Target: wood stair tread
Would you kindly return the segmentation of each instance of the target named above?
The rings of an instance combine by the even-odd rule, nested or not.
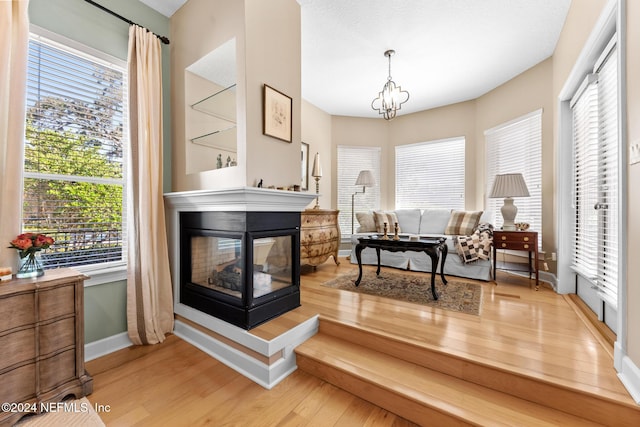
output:
[[[341,339],[320,333],[298,347],[295,353],[302,359],[306,358],[331,367],[342,375],[354,376],[382,390],[449,414],[463,422],[481,425],[567,425],[598,425],[590,421],[513,396],[450,376]],[[367,395],[360,396],[367,399]]]

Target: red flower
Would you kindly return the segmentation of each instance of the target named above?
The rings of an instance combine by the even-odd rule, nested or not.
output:
[[[49,248],[50,246],[54,244],[54,239],[43,234],[30,232],[18,235],[15,239],[10,242],[10,248],[14,248],[20,251],[19,256],[23,258],[38,251]]]

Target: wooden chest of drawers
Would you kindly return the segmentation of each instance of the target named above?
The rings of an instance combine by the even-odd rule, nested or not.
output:
[[[323,263],[332,255],[334,258],[334,262],[339,266],[338,254],[341,237],[340,230],[338,226],[338,210],[308,209],[301,213],[301,231],[300,235],[301,259],[301,264],[308,264],[314,267]]]
[[[14,279],[0,285],[0,402],[17,403],[57,402],[69,395],[79,398],[92,392],[92,379],[84,370],[84,347],[83,296],[85,276],[71,269],[47,270],[45,276],[31,279]],[[0,411],[0,425],[12,424],[25,414]]]
[[[538,233],[535,231],[505,231],[499,230],[493,232],[493,272],[495,277],[497,260],[496,255],[496,249],[524,251],[528,252],[529,264],[529,273],[535,272],[535,285],[537,291],[539,284],[539,276],[538,267],[539,263],[538,256]],[[532,254],[535,261],[532,265]]]

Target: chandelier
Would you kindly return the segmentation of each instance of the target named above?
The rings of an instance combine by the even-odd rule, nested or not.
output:
[[[395,50],[387,50],[383,54],[389,58],[389,69],[387,81],[383,87],[382,91],[378,93],[378,97],[373,100],[371,104],[372,109],[377,110],[386,120],[390,120],[396,117],[396,112],[400,109],[402,104],[406,102],[409,98],[409,92],[401,90],[401,87],[396,85],[391,76],[391,56],[395,54]]]

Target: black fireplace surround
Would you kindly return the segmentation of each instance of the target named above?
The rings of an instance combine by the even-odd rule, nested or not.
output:
[[[300,212],[258,212],[209,211],[205,212],[180,212],[180,303],[247,330],[300,306]]]

